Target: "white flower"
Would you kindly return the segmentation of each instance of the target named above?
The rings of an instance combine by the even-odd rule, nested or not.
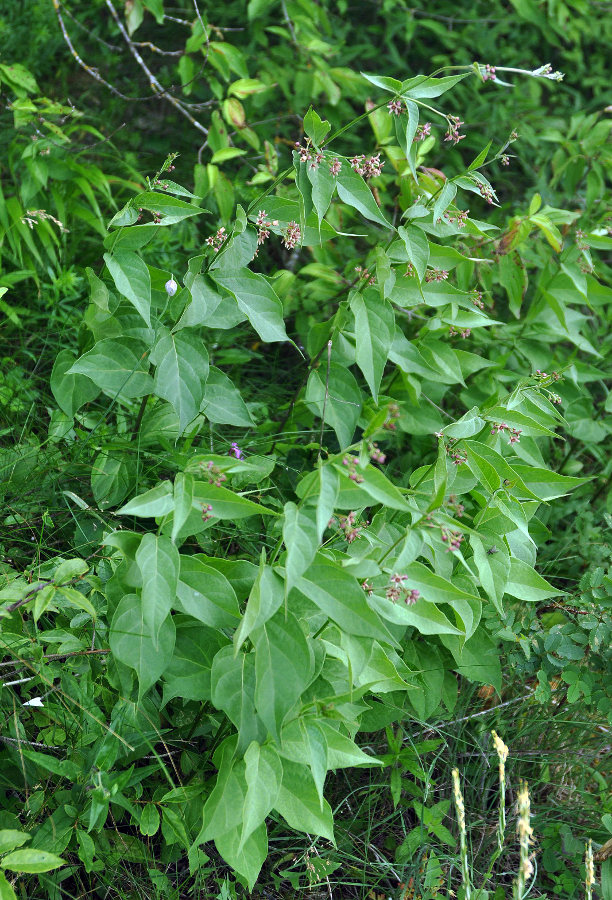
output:
[[[178,286],[176,282],[172,276],[171,279],[165,283],[165,289],[169,296],[174,296],[178,290]]]
[[[34,697],[29,700],[24,702],[22,706],[43,707],[42,697]]]

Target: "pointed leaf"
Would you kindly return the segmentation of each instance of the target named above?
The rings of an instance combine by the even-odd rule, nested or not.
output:
[[[284,341],[288,340],[283,319],[283,306],[275,291],[265,277],[248,269],[242,269],[235,273],[214,273],[214,280],[233,295],[243,313],[247,316],[253,327],[264,341],[269,342]]]
[[[169,402],[179,417],[179,428],[180,434],[191,424],[198,414],[202,404],[209,366],[208,353],[200,338],[185,329],[175,334],[166,333],[156,346],[151,358],[156,367],[153,389],[156,395]]]
[[[89,351],[79,358],[67,371],[66,375],[79,374],[86,375],[93,383],[108,394],[131,399],[143,396],[151,392],[153,388],[153,381],[148,374],[149,364],[145,353],[138,349],[139,345],[129,338],[114,338],[100,341]]]
[[[168,538],[155,535],[150,532],[145,534],[136,552],[136,561],[142,577],[142,602],[144,610],[144,621],[156,649],[160,630],[164,622],[169,615],[177,590],[180,560],[177,548]]]
[[[104,260],[118,290],[137,310],[148,326],[150,326],[151,290],[151,280],[148,267],[136,252],[127,250],[117,250],[115,254],[104,253]]]
[[[139,693],[141,697],[161,676],[171,660],[175,641],[175,627],[172,617],[168,616],[163,622],[158,634],[157,647],[154,643],[145,620],[143,603],[136,594],[128,594],[123,597],[118,606],[113,617],[109,637],[110,646],[114,656],[137,673],[139,684]]]

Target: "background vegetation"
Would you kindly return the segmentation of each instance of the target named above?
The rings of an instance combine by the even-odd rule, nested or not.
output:
[[[609,55],[612,21],[608,2],[437,2],[434,10],[399,1],[262,0],[172,5],[166,0],[20,0],[0,8],[0,316],[0,492],[0,898],[24,897],[289,897],[300,891],[331,897],[552,897],[612,896],[610,763],[611,691],[610,317],[612,241]],[[410,78],[480,63],[439,99]],[[348,186],[350,158],[380,154],[382,172]],[[521,779],[529,783],[532,817],[516,835]],[[316,170],[293,153],[308,140],[324,156]],[[302,668],[263,650],[291,640]],[[510,748],[501,783],[493,728]],[[253,261],[260,209],[271,233]],[[418,99],[422,131],[414,143],[409,114]],[[463,139],[454,143],[447,115],[461,118]],[[257,278],[257,288],[235,287],[236,271]],[[327,172],[337,158],[344,167],[333,186]],[[453,791],[452,769],[459,769],[463,798]],[[563,81],[537,75],[547,62]],[[586,845],[596,851],[594,886]],[[353,626],[362,603],[368,627]]]

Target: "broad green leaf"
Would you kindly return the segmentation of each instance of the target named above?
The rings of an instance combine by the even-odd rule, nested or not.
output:
[[[353,292],[350,299],[350,307],[355,317],[356,361],[368,384],[375,403],[378,403],[378,391],[394,335],[395,323],[393,310],[388,301],[382,300],[376,291],[367,290],[363,293]]]
[[[339,474],[331,465],[323,465],[320,460],[315,471],[310,473],[298,484],[297,493],[305,502],[315,500],[317,534],[319,543],[334,511],[339,491]]]
[[[319,223],[323,220],[329,208],[334,193],[336,188],[336,179],[331,173],[329,167],[329,161],[327,160],[320,165],[316,167],[307,166],[306,170],[307,176],[311,184],[311,196],[312,202],[316,211]]]
[[[160,193],[147,191],[137,195],[132,201],[135,207],[145,209],[159,214],[161,218],[157,224],[161,226],[171,225],[193,216],[206,212],[206,210],[180,200],[166,193]]]
[[[303,122],[303,126],[304,132],[310,139],[315,146],[319,147],[332,127],[327,120],[322,120],[316,111],[311,106],[304,117]]]
[[[177,616],[176,621],[176,640],[173,655],[163,674],[164,684],[163,698],[164,704],[174,697],[180,697],[186,700],[207,701],[211,699],[211,672],[214,655],[229,642],[223,633],[216,628],[207,627],[188,617]]]
[[[67,374],[76,361],[76,355],[67,349],[62,349],[56,357],[50,379],[51,390],[59,407],[67,416],[72,417],[83,406],[97,397],[101,389],[89,378],[81,374]]]
[[[55,854],[43,850],[33,849],[14,850],[0,860],[0,866],[6,870],[22,873],[43,873],[51,871],[60,867],[66,864],[64,860]]]
[[[429,260],[430,252],[429,242],[424,232],[413,224],[406,227],[400,226],[397,233],[404,243],[408,260],[414,267],[418,277],[419,281],[423,281]]]
[[[286,502],[284,509],[283,538],[287,551],[285,566],[286,588],[287,592],[291,589],[298,579],[313,561],[319,545],[319,540],[316,520],[310,510],[300,508],[292,502]]]
[[[342,768],[364,767],[371,767],[382,765],[381,761],[365,753],[348,737],[330,723],[323,720],[318,723],[321,730],[324,734],[327,746],[327,763],[330,770]]]
[[[176,594],[180,606],[184,612],[206,625],[219,629],[236,627],[240,614],[237,597],[230,581],[220,572],[193,556],[181,555],[179,577]]]
[[[211,423],[226,424],[242,427],[250,427],[254,424],[247,407],[240,393],[228,376],[218,368],[211,366],[204,390],[204,395],[200,410]]]
[[[172,485],[167,481],[162,481],[157,486],[146,492],[134,498],[116,512],[119,515],[133,515],[139,517],[149,517],[151,518],[166,515],[173,510],[174,505]]]
[[[168,538],[150,533],[145,534],[136,552],[136,561],[142,577],[142,601],[145,625],[157,650],[159,634],[163,624],[168,617],[177,593],[180,559],[176,546]]]
[[[140,833],[146,836],[152,836],[156,834],[159,829],[160,823],[160,815],[156,805],[150,802],[145,804],[141,814],[139,825]]]
[[[151,303],[151,279],[148,267],[137,253],[133,251],[120,249],[113,255],[108,253],[104,254],[104,260],[118,290],[135,308],[145,321],[147,326],[151,325],[150,315]]]
[[[481,585],[501,615],[503,615],[502,600],[507,584],[510,571],[510,560],[507,549],[501,540],[495,545],[490,538],[485,543],[479,534],[470,534],[470,541],[473,551],[473,555]]]
[[[405,99],[407,111],[407,116],[401,116],[395,117],[395,128],[397,140],[407,159],[413,178],[417,183],[416,160],[416,149],[413,142],[416,134],[419,122],[419,109],[417,104],[413,100]]]
[[[260,717],[273,738],[278,741],[284,719],[301,695],[311,678],[314,670],[314,656],[312,648],[295,616],[290,612],[279,611],[251,636],[255,649],[255,663],[256,677],[255,704]]]
[[[282,604],[285,596],[285,588],[282,578],[269,566],[262,561],[259,569],[257,578],[250,593],[246,608],[243,616],[233,638],[235,655],[239,651],[245,641],[255,629],[259,628],[275,614]]]
[[[197,481],[194,487],[194,498],[193,503],[194,507],[200,510],[212,505],[212,510],[207,510],[207,514],[214,518],[237,520],[254,515],[279,515],[276,511],[254,502],[226,488],[212,484]]]
[[[462,74],[453,76],[436,77],[432,76],[417,76],[406,80],[402,83],[400,91],[402,96],[414,99],[435,98],[441,95],[452,88],[459,82],[470,75],[470,71]]]
[[[542,500],[551,500],[563,496],[577,487],[587,482],[589,478],[584,478],[562,475],[547,469],[519,464],[513,464],[512,468],[523,482],[535,496]]]
[[[193,475],[179,472],[175,477],[173,495],[173,514],[171,538],[174,543],[179,533],[192,511],[195,482]]]
[[[362,406],[362,394],[356,381],[349,369],[339,363],[332,361],[329,367],[329,380],[327,376],[327,364],[323,363],[311,372],[306,388],[304,400],[319,418],[324,414],[324,422],[335,430],[341,449],[352,443],[355,430]]]
[[[536,572],[529,564],[520,559],[512,557],[510,561],[510,568],[508,580],[505,589],[506,593],[521,600],[529,602],[541,602],[553,597],[565,596],[564,590],[557,589]]]
[[[400,92],[402,88],[402,82],[392,77],[384,76],[371,75],[361,71],[361,76],[377,87],[381,88],[382,90],[396,94]]]
[[[440,219],[441,219],[444,213],[453,201],[457,193],[457,186],[452,182],[447,180],[436,198],[433,209],[433,220],[435,224]]]
[[[204,397],[204,391],[209,369],[209,360],[207,351],[200,337],[183,330],[175,334],[166,333],[156,346],[151,356],[151,360],[156,366],[153,390],[155,394],[170,403],[179,417],[180,434],[190,425],[199,413]]]
[[[294,762],[309,765],[318,794],[321,810],[323,810],[324,799],[323,792],[324,784],[328,768],[327,759],[327,745],[324,731],[319,726],[320,722],[312,717],[301,717],[290,722],[283,728],[281,736],[282,741],[280,751],[282,756]]]
[[[338,195],[341,201],[359,212],[367,219],[388,228],[392,227],[386,219],[379,208],[369,187],[361,175],[352,169],[349,161],[345,159],[342,163],[342,167],[337,177],[336,184]]]
[[[242,847],[248,837],[262,824],[276,803],[280,789],[283,772],[282,762],[275,747],[269,744],[262,746],[253,741],[249,746],[244,756],[247,791],[244,806],[242,812],[242,832],[240,843]]]
[[[298,581],[297,588],[318,606],[334,622],[349,633],[382,640],[387,643],[395,643],[389,632],[377,614],[368,604],[365,592],[354,577],[318,553],[315,561]]]
[[[149,365],[145,352],[140,351],[132,338],[114,338],[100,341],[89,351],[79,358],[67,371],[67,375],[79,374],[87,376],[96,386],[112,396],[120,395],[127,399],[137,398],[150,393],[153,389],[153,381],[148,373]]]
[[[396,486],[378,469],[372,465],[368,465],[364,468],[359,470],[359,475],[363,480],[357,483],[351,482],[351,487],[355,487],[366,494],[377,503],[383,504],[387,507],[404,511],[411,509],[404,496]],[[346,469],[336,464],[337,471],[344,482],[348,477]]]
[[[158,634],[157,646],[154,643],[145,620],[145,611],[141,598],[134,594],[127,594],[121,600],[112,619],[109,637],[110,649],[118,660],[136,671],[139,683],[139,692],[141,696],[159,679],[171,660],[175,641],[175,627],[172,617],[168,616],[162,624]]]
[[[388,599],[375,593],[370,598],[370,604],[384,620],[400,625],[413,627],[422,634],[462,634],[462,630],[452,623],[448,617],[433,603],[421,598],[415,603],[408,606],[401,602],[395,603]]]
[[[230,645],[221,649],[214,657],[211,674],[211,699],[215,707],[224,711],[238,731],[238,741],[237,752],[244,752],[252,741],[262,742],[266,735],[264,726],[255,711],[254,699],[256,678],[255,671],[255,657],[253,653],[246,654],[241,652],[235,658],[233,647]]]
[[[480,482],[492,493],[499,489],[502,482],[507,489],[520,493],[524,498],[539,499],[522,481],[518,474],[506,461],[502,455],[487,445],[479,442],[465,441],[462,446],[468,450],[467,465]]]
[[[266,826],[262,823],[242,844],[242,829],[240,825],[216,837],[215,844],[218,851],[226,862],[246,879],[250,891],[252,891],[262,866],[268,855],[268,843]]]
[[[490,140],[489,142],[480,152],[468,167],[468,172],[472,171],[479,168],[485,161],[492,143]]]
[[[93,461],[91,475],[91,484],[95,500],[100,510],[115,506],[124,500],[132,485],[133,477],[133,471],[130,457],[125,452],[103,448]]]
[[[518,254],[514,253],[502,255],[499,259],[499,279],[507,294],[510,310],[516,319],[520,317],[521,306],[527,289],[528,281],[527,269]]]
[[[318,791],[311,772],[308,766],[287,760],[283,762],[283,778],[275,808],[285,820],[290,827],[302,832],[319,835],[334,842],[333,825],[333,816],[329,804],[324,800],[321,808]]]
[[[0,874],[0,900],[17,900],[17,897],[12,888],[10,884],[1,871]]]
[[[284,341],[288,340],[283,319],[283,305],[274,290],[266,278],[248,269],[243,269],[235,273],[214,273],[214,280],[234,296],[239,307],[249,320],[254,329],[265,342]]]
[[[0,853],[5,853],[21,846],[29,840],[31,839],[31,836],[25,832],[11,829],[2,829],[0,832]]]

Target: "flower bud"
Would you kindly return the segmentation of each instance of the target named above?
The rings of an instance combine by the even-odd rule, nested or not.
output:
[[[174,296],[178,290],[178,286],[176,282],[172,276],[171,279],[165,283],[165,289],[169,296]]]

